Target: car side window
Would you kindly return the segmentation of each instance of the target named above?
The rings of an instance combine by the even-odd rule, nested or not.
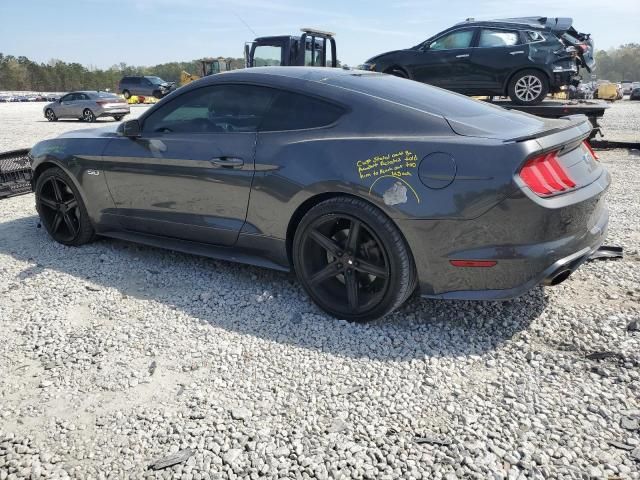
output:
[[[517,31],[509,31],[497,29],[481,29],[480,38],[478,44],[479,47],[503,47],[516,45],[520,43],[519,35]]]
[[[309,96],[292,92],[281,91],[278,95],[265,117],[259,129],[261,131],[278,131],[297,130],[315,128],[329,125],[336,121],[344,112],[344,109],[331,103]]]
[[[469,48],[473,39],[474,31],[472,30],[461,30],[459,31],[452,32],[439,38],[430,44],[429,50],[443,50],[456,49]]]
[[[62,102],[68,102],[73,100],[73,94],[66,94],[68,95],[64,95],[60,100]]]
[[[148,134],[155,133],[216,133],[249,132],[255,131],[262,120],[265,112],[272,102],[277,91],[269,88],[251,85],[229,84],[204,87],[184,93],[176,97],[170,102],[161,107],[144,120],[143,132]]]
[[[260,45],[255,48],[253,58],[254,66],[280,66],[282,58],[282,47],[278,46],[264,45]]]

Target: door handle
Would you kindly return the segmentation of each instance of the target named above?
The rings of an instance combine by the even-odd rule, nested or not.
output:
[[[526,52],[522,51],[514,51],[509,53],[512,55],[523,54]]]
[[[244,166],[244,162],[241,158],[227,157],[218,157],[212,159],[211,162],[214,166],[224,168],[238,168]]]
[[[470,54],[459,54],[461,55],[456,55],[456,58],[466,58],[470,56]]]

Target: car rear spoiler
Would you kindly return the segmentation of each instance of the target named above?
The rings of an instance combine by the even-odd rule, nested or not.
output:
[[[566,136],[561,133],[573,129],[577,130],[571,134],[576,138],[581,137],[588,138],[593,128],[593,127],[586,115],[578,114],[559,118],[558,120],[566,121],[566,124],[553,128],[539,131],[533,134],[515,138],[508,140],[510,142],[521,142],[534,139],[539,140],[544,138],[551,141],[551,143],[558,143],[557,138]],[[543,142],[543,148],[547,148],[548,141]]]

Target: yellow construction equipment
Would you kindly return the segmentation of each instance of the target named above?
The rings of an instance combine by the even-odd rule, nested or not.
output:
[[[218,57],[216,58],[205,58],[199,61],[199,70],[198,74],[194,74],[184,71],[181,72],[180,85],[183,86],[200,78],[232,69],[230,58]]]
[[[599,84],[594,96],[595,98],[604,100],[615,101],[618,97],[618,92],[617,85],[613,83],[602,83]]]

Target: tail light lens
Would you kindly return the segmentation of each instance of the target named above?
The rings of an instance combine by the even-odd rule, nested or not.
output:
[[[533,192],[542,197],[547,197],[566,192],[576,187],[576,183],[571,178],[558,161],[557,152],[551,152],[528,160],[522,168],[519,175],[524,182]]]
[[[583,143],[587,150],[588,150],[595,160],[599,160],[599,158],[597,154],[594,151],[590,144],[586,139]]]

